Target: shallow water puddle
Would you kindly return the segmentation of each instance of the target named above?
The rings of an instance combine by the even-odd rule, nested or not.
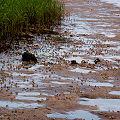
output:
[[[32,88],[33,87],[32,84],[31,84],[28,82],[17,82],[17,86],[20,88]]]
[[[113,87],[113,84],[109,83],[96,82],[85,82],[85,85],[94,86],[102,86]]]
[[[68,112],[65,114],[57,113],[47,114],[47,117],[52,118],[59,118],[72,119],[76,119],[74,118],[78,119],[82,119],[80,118],[87,120],[93,120],[91,119],[95,120],[99,120],[100,118],[97,116],[87,111],[79,110],[75,110],[77,111],[72,111]]]
[[[99,109],[99,110],[96,111],[119,111],[120,109],[120,99],[105,99],[99,98],[101,99],[96,99],[82,98],[84,101],[78,101],[79,104],[84,105],[88,105],[93,106],[97,105]]]
[[[85,19],[83,18],[82,17],[75,14],[72,14],[70,17],[66,18],[66,22],[65,25],[67,26],[61,26],[65,28],[62,29],[66,28],[64,29],[69,29],[69,33],[70,32],[74,34],[81,34],[79,33],[86,34],[91,34],[97,32],[92,29],[91,28],[88,24],[88,23],[84,21],[83,23],[81,20]],[[70,22],[69,23],[67,19],[69,19]]]
[[[42,92],[41,95],[44,95],[44,96],[54,96],[55,94],[49,94],[49,93]],[[57,93],[56,94],[57,94]]]
[[[16,99],[21,100],[30,100],[35,101],[40,100],[38,101],[46,100],[46,97],[39,97],[40,93],[38,92],[24,92],[22,93],[18,93],[18,96],[17,94]]]
[[[119,7],[120,7],[120,0],[113,0],[115,1],[111,0],[101,0],[101,1],[114,4],[115,5]]]
[[[6,117],[7,116],[1,115],[0,116],[1,119]]]
[[[113,82],[115,81],[113,80],[106,80],[106,82],[114,83]]]
[[[116,36],[116,35],[110,32],[102,32],[100,33],[106,36],[106,37],[110,37],[111,38]]]
[[[62,85],[67,84],[69,84],[67,82],[63,82],[53,81],[50,83],[57,84],[64,84]]]
[[[113,91],[109,92],[109,94],[116,95],[120,95],[120,91]]]
[[[94,72],[96,71],[93,71],[85,69],[80,68],[76,68],[70,71],[75,72],[85,73]]]
[[[26,95],[24,96],[39,96],[41,94],[38,92],[20,92],[22,93],[18,93],[18,95],[22,96]]]
[[[32,108],[43,107],[44,105],[43,104],[33,103],[28,103],[20,102],[16,102],[12,101],[14,102],[6,101],[0,101],[0,107],[2,107],[10,109],[17,109],[28,108]]]
[[[21,100],[30,100],[35,101],[40,100],[38,101],[45,100],[46,100],[46,97],[34,97],[22,96],[17,96],[16,99]]]

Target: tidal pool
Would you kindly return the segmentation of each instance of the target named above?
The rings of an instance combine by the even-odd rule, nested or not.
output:
[[[22,96],[26,95],[24,96],[37,96],[41,94],[38,92],[20,92],[22,93],[18,93],[18,95]]]

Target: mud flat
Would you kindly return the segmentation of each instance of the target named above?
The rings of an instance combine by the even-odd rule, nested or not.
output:
[[[120,8],[114,5],[103,1],[95,0],[65,0],[65,7],[67,15],[64,21],[62,21],[62,25],[54,30],[59,31],[60,35],[49,35],[33,36],[34,38],[27,40],[22,40],[18,46],[17,44],[12,47],[17,50],[11,50],[4,52],[0,54],[0,119],[5,120],[9,119],[10,120],[16,119],[19,120],[29,119],[30,120],[53,120],[84,119],[88,120],[92,119],[97,120],[101,119],[106,120],[114,119],[119,120],[120,116],[120,108],[119,106],[120,96],[119,92],[120,88],[120,66],[119,68],[120,60],[120,34],[119,36],[120,28]],[[38,64],[26,64],[22,62],[21,58],[22,54],[26,49],[37,56]],[[71,60],[75,60],[77,64],[71,64]]]

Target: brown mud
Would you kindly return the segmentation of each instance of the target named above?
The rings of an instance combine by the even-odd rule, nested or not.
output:
[[[6,51],[0,54],[0,64],[1,68],[0,75],[0,119],[3,120],[64,120],[71,119],[80,120],[84,119],[88,120],[93,119],[99,119],[108,120],[112,119],[119,120],[120,116],[120,102],[119,104],[120,96],[120,66],[119,68],[120,60],[120,42],[119,44],[120,36],[119,34],[120,30],[120,8],[111,4],[106,3],[98,0],[65,0],[65,8],[68,14],[60,27],[55,29],[55,31],[59,31],[60,35],[57,34],[53,35],[48,34],[39,36],[33,36],[33,38],[21,40],[18,46],[17,42],[13,47],[13,50]],[[22,53],[27,50],[36,55],[38,62],[37,64],[28,64],[22,62]],[[77,64],[71,64],[71,60],[76,60]],[[94,62],[98,57],[100,61],[97,63]],[[113,90],[117,94],[110,94]]]

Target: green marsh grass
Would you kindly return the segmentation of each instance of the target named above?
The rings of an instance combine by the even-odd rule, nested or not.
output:
[[[19,39],[19,35],[24,32],[26,33],[30,31],[31,28],[38,29],[49,29],[54,26],[60,23],[61,18],[62,14],[62,10],[63,6],[61,3],[56,0],[0,0],[0,46],[1,48],[5,46],[5,47],[11,44],[12,41],[16,39]]]

